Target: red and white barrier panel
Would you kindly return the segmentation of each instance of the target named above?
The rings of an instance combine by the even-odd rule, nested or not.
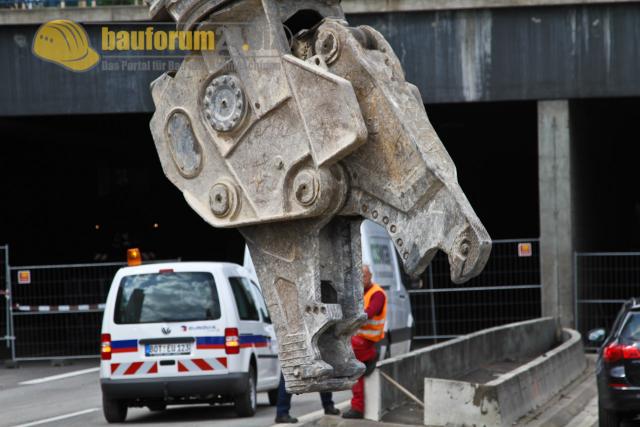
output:
[[[151,374],[158,374],[158,369],[157,362],[135,362],[131,363],[111,363],[111,370],[112,376],[125,376]]]
[[[24,312],[37,312],[44,313],[42,312],[55,313],[78,312],[104,311],[105,307],[105,304],[94,304],[72,305],[40,305],[36,306],[15,304],[13,307],[13,311]]]
[[[178,368],[178,372],[197,372],[208,371],[223,370],[227,369],[227,357],[218,357],[220,358],[202,359],[181,360],[177,362]]]

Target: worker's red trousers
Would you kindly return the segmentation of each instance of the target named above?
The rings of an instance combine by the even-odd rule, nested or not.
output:
[[[372,360],[377,356],[374,342],[358,336],[353,336],[351,341],[355,356],[359,361],[364,362]],[[352,389],[353,397],[351,401],[351,408],[356,411],[364,413],[365,402],[364,401],[364,377],[362,375]]]

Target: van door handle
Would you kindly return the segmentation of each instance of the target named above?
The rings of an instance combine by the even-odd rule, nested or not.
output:
[[[403,299],[406,299],[406,296],[404,294],[401,294],[400,293],[399,298]]]

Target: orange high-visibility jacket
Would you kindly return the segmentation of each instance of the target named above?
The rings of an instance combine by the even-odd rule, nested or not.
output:
[[[377,292],[382,292],[385,296],[385,302],[382,310],[379,314],[368,320],[361,326],[356,335],[374,342],[380,342],[384,337],[384,327],[386,319],[387,307],[387,297],[382,287],[376,284],[373,284],[367,291],[364,296],[364,304],[365,310],[369,306],[372,296]]]

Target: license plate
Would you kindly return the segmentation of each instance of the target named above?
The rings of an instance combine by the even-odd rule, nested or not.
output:
[[[159,356],[182,355],[187,355],[191,353],[191,343],[182,343],[180,344],[147,344],[145,350],[146,356]]]

